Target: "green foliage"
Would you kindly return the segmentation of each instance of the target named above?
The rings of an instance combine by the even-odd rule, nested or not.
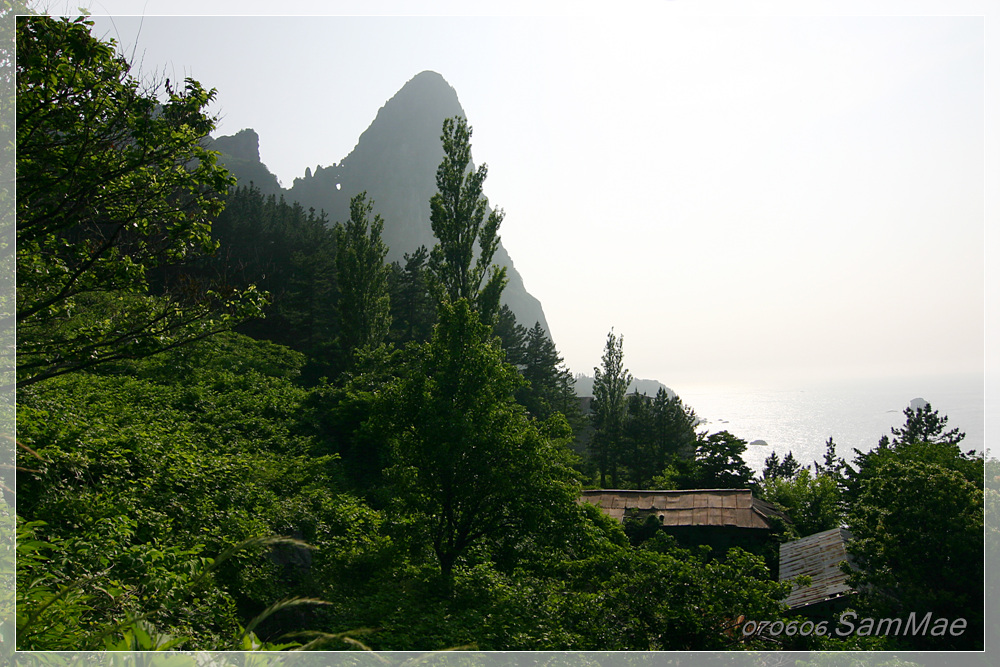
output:
[[[345,368],[345,355],[338,343],[340,328],[334,230],[329,228],[324,214],[305,209],[297,203],[288,204],[283,197],[265,196],[254,187],[240,187],[226,197],[226,207],[213,224],[213,237],[219,241],[219,248],[211,258],[202,259],[192,270],[202,279],[217,279],[241,286],[255,284],[271,296],[264,310],[264,317],[251,319],[236,328],[242,333],[288,346],[307,355],[308,362],[303,369],[303,378],[315,384],[322,377],[334,377]]]
[[[653,478],[651,482],[651,488],[661,490],[678,490],[687,476],[678,468],[682,467],[675,464],[668,464],[657,474]],[[686,470],[688,466],[683,466]]]
[[[210,219],[222,209],[221,196],[234,181],[199,142],[215,125],[202,111],[215,95],[188,78],[181,89],[164,84],[165,101],[159,101],[156,88],[146,89],[131,76],[129,62],[114,52],[114,41],[105,43],[90,36],[90,21],[21,16],[17,23],[17,324],[19,328],[18,382],[21,386],[111,360],[146,356],[225,329],[261,311],[262,298],[252,287],[242,290],[194,280],[184,275],[161,285],[160,298],[149,298],[151,272],[190,261],[215,250]]]
[[[607,338],[601,369],[595,367],[594,396],[592,407],[592,419],[595,431],[590,443],[590,451],[597,458],[601,487],[606,488],[607,475],[610,474],[613,488],[618,488],[618,468],[626,411],[625,400],[627,388],[633,378],[623,364],[623,336],[616,337],[612,329]]]
[[[772,581],[762,559],[739,549],[732,549],[725,560],[708,560],[704,553],[694,554],[678,548],[662,533],[637,550],[621,549],[567,565],[562,577],[566,584],[563,623],[579,633],[583,648],[609,650],[724,650],[763,647],[754,637],[747,641],[739,630],[743,618],[778,618],[782,610],[781,602],[790,586]]]
[[[28,521],[46,520],[46,542],[64,545],[58,561],[47,560],[43,567],[61,586],[84,577],[104,585],[114,579],[127,594],[103,605],[87,602],[102,621],[150,610],[144,601],[155,600],[165,606],[148,619],[167,634],[192,638],[186,646],[216,647],[233,633],[237,616],[250,617],[291,592],[308,596],[334,587],[343,577],[367,570],[385,547],[378,535],[380,519],[354,498],[337,494],[338,463],[303,417],[308,392],[290,383],[303,356],[272,344],[229,334],[162,356],[115,367],[113,375],[72,374],[21,391],[19,434],[45,461],[34,460],[20,481],[19,510]],[[298,535],[325,551],[315,557],[297,547],[272,547],[272,555],[238,552],[213,573],[214,585],[199,593],[196,603],[181,604],[186,563],[263,534]]]
[[[482,191],[488,168],[483,163],[474,171],[470,169],[472,129],[461,116],[444,120],[441,138],[445,156],[438,168],[436,179],[438,191],[431,199],[431,227],[439,243],[432,249],[428,266],[438,301],[465,299],[472,304],[486,321],[491,321],[500,308],[500,295],[506,283],[506,270],[491,264],[499,242],[498,230],[504,216],[502,209],[493,209],[487,216],[488,203]],[[477,246],[480,253],[472,263]]]
[[[620,455],[620,467],[628,488],[674,488],[682,476],[681,471],[689,471],[698,437],[693,427],[697,424],[697,418],[692,409],[684,405],[679,396],[671,396],[661,387],[653,399],[635,392],[627,397],[625,420]]]
[[[531,415],[539,419],[545,419],[557,412],[563,414],[574,427],[574,431],[579,431],[583,426],[578,401],[573,386],[573,378],[548,334],[537,321],[532,328],[526,331],[521,355],[518,363],[522,364],[522,375],[529,383],[517,390],[517,396],[520,403],[526,407]]]
[[[500,309],[493,323],[493,335],[497,337],[505,354],[505,360],[510,364],[520,368],[524,366],[526,352],[525,348],[528,332],[524,327],[517,323],[514,312],[505,304]]]
[[[609,476],[613,488],[649,488],[670,489],[685,485],[697,487],[701,482],[693,476],[693,459],[699,438],[695,431],[698,420],[692,409],[684,404],[680,398],[661,387],[653,398],[635,393],[627,396],[626,391],[633,378],[623,364],[623,336],[616,337],[612,331],[608,337],[600,368],[595,368],[594,395],[590,416],[594,431],[586,447],[597,466],[600,486],[606,488]]]
[[[652,401],[644,395],[634,394],[628,397],[627,418],[625,429],[627,451],[625,473],[631,488],[675,489],[692,484],[694,463],[693,458],[698,439],[695,429],[698,419],[692,409],[684,404],[678,395],[670,395],[661,387]]]
[[[466,299],[441,306],[440,319],[430,343],[414,351],[403,378],[385,393],[384,413],[394,448],[395,464],[391,470],[399,495],[394,515],[415,517],[420,541],[432,549],[447,588],[452,584],[454,566],[476,544],[487,541],[505,545],[531,529],[553,503],[573,503],[575,490],[566,480],[569,471],[561,471],[560,442],[548,439],[513,400],[513,391],[521,382],[516,369],[504,362],[503,353]]]
[[[845,493],[849,508],[846,519],[855,539],[847,546],[860,568],[850,576],[852,585],[859,589],[861,610],[886,617],[931,612],[937,617],[966,618],[969,628],[959,637],[914,636],[899,640],[904,647],[919,650],[981,649],[983,590],[983,457],[960,451],[954,432],[944,433],[945,419],[928,418],[935,412],[907,411],[908,421],[891,444],[886,438],[870,453],[860,454],[845,473]],[[918,433],[928,441],[915,441],[905,433]]]
[[[44,526],[44,521],[18,524],[18,594],[17,637],[19,650],[61,650],[162,651],[206,640],[199,631],[207,615],[217,618],[228,613],[226,624],[217,626],[208,646],[215,649],[282,650],[299,644],[266,645],[251,632],[259,623],[277,611],[295,605],[324,603],[318,600],[291,598],[271,605],[244,629],[232,620],[232,600],[211,587],[214,570],[241,551],[281,544],[303,545],[296,541],[283,538],[256,538],[229,547],[215,558],[198,557],[202,549],[184,550],[174,547],[144,551],[141,556],[154,565],[141,580],[141,584],[109,578],[109,573],[115,570],[113,565],[102,572],[64,581],[54,571],[80,554],[81,545],[77,537],[49,542],[38,539],[36,532]],[[171,624],[173,634],[162,631],[148,617]],[[198,621],[193,625],[178,625],[177,618]]]
[[[354,355],[352,368],[339,376],[335,384],[326,383],[315,388],[307,399],[305,419],[311,422],[318,433],[323,433],[342,460],[347,480],[354,492],[379,506],[384,505],[386,481],[381,473],[391,462],[391,455],[386,436],[378,427],[379,395],[397,376],[403,353],[385,346],[374,348],[364,348]]]
[[[815,475],[806,467],[801,466],[790,452],[779,462],[775,451],[766,459],[761,481],[758,486],[758,492],[761,498],[778,506],[786,512],[793,521],[788,537],[802,537],[834,528],[842,525],[845,502],[843,490],[843,472],[847,464],[836,456],[836,448],[833,438],[828,438],[823,464],[814,461]]]
[[[342,348],[352,351],[365,347],[373,347],[383,342],[389,330],[390,320],[390,301],[388,281],[389,269],[384,262],[388,249],[382,240],[383,220],[378,214],[371,219],[373,205],[364,192],[352,198],[350,205],[350,218],[347,223],[338,223],[335,228],[337,277],[341,295],[337,303],[341,321]]]
[[[124,629],[121,638],[117,641],[105,637],[104,648],[109,651],[164,651],[172,649],[184,643],[185,639],[161,633],[151,624],[145,621],[136,621]]]
[[[654,426],[653,439],[659,462],[674,459],[690,458],[693,454],[697,440],[695,428],[698,423],[698,419],[692,408],[685,405],[678,395],[671,396],[661,386],[653,400]]]
[[[666,459],[658,449],[653,435],[655,428],[655,419],[652,401],[646,396],[635,392],[626,398],[626,419],[624,424],[621,456],[629,483],[629,488],[647,489],[654,475],[663,468]]]
[[[852,503],[857,497],[857,491],[864,480],[877,474],[882,464],[888,461],[899,460],[927,463],[955,471],[982,490],[983,482],[983,457],[974,451],[962,452],[958,443],[962,440],[952,431],[944,434],[947,418],[939,418],[936,411],[931,411],[929,404],[925,410],[912,411],[908,407],[904,412],[907,416],[907,421],[903,428],[892,430],[897,436],[891,442],[885,437],[869,452],[856,451],[853,464],[843,464],[842,471],[846,488],[846,500]],[[927,440],[914,440],[904,433],[920,433]]]
[[[405,252],[403,267],[396,262],[391,265],[392,269],[390,274],[391,320],[390,340],[399,344],[410,342],[424,343],[429,340],[436,317],[434,302],[428,290],[428,271],[427,266],[428,252],[426,246],[421,246],[411,254]]]
[[[562,557],[550,559],[542,549],[509,570],[482,557],[486,550],[473,548],[464,566],[456,568],[451,595],[441,596],[437,567],[410,564],[397,568],[372,595],[356,600],[356,619],[371,624],[377,619],[379,630],[365,638],[368,645],[379,650],[408,650],[415,646],[431,650],[457,646],[485,650],[645,650],[736,649],[766,646],[755,638],[745,642],[738,626],[742,617],[779,618],[788,585],[771,581],[761,559],[734,549],[724,562],[679,549],[661,533],[639,550],[629,547],[620,526],[591,505],[585,505],[572,515],[575,537],[561,536]],[[338,624],[351,623],[344,617]]]
[[[905,641],[912,648],[922,650],[968,650],[982,647],[983,515],[983,491],[954,471],[920,462],[886,461],[877,474],[860,482],[855,501],[848,515],[848,524],[855,538],[848,547],[861,569],[850,577],[852,585],[862,591],[861,600],[864,609],[890,618],[916,611],[919,617],[929,611],[949,619],[966,618],[970,627],[959,637],[907,637]]]
[[[754,487],[753,472],[741,457],[747,446],[746,441],[726,431],[709,434],[699,434],[695,451],[694,461],[686,480],[682,482],[683,488],[724,489],[744,489]]]
[[[89,617],[93,614],[93,600],[95,596],[82,591],[84,581],[73,581],[44,570],[44,565],[48,559],[47,552],[57,549],[58,545],[38,539],[34,531],[45,522],[22,522],[18,517],[17,534],[17,567],[18,599],[17,620],[19,648],[23,650],[39,647],[49,649],[78,649],[86,644]]]
[[[957,445],[966,435],[957,428],[946,431],[948,416],[940,416],[929,403],[916,409],[908,407],[903,410],[906,421],[902,429],[892,428],[893,440],[893,445],[903,445],[925,442]]]
[[[826,447],[822,464],[814,461],[814,466],[817,476],[821,475],[825,475],[834,479],[839,483],[842,481],[844,472],[847,465],[845,461],[836,455],[836,444],[831,436],[826,443]]]
[[[336,599],[329,623],[335,627],[378,627],[364,639],[367,645],[380,650],[437,649],[471,647],[487,650],[522,649],[526,650],[559,649],[580,645],[578,640],[560,625],[559,607],[563,598],[562,565],[566,560],[588,558],[626,543],[621,527],[595,507],[579,505],[568,500],[551,504],[546,516],[533,521],[531,529],[501,541],[492,535],[472,546],[456,566],[450,595],[442,588],[439,564],[424,557],[425,545],[411,543],[412,535],[421,535],[420,517],[392,515],[388,522],[402,549],[382,559],[382,569],[348,596]]]
[[[776,505],[785,510],[791,519],[796,536],[802,537],[841,526],[841,500],[840,491],[836,478],[823,474],[813,477],[808,469],[802,469],[791,478],[780,475],[765,478],[759,488],[760,498]]]
[[[593,526],[598,531],[602,542],[606,540],[611,545],[622,547],[626,546],[628,542],[625,534],[620,523],[612,519],[596,506],[585,502],[582,506],[588,520],[580,525],[587,527]],[[576,558],[584,557],[580,554],[575,554]]]
[[[762,476],[764,480],[775,479],[773,478],[792,479],[804,468],[795,459],[791,451],[779,462],[776,452],[774,450],[765,460],[764,468],[762,472]]]

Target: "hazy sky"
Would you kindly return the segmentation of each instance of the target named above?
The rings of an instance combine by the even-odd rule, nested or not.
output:
[[[542,16],[533,5],[504,4],[503,16],[451,16],[469,9],[456,3],[386,3],[375,5],[386,13],[431,12],[438,16],[196,17],[192,13],[359,13],[371,3],[253,3],[102,0],[91,5],[100,35],[116,37],[147,73],[178,79],[188,75],[218,90],[219,135],[252,126],[261,136],[261,158],[286,187],[308,167],[334,164],[347,155],[385,102],[418,71],[436,70],[455,88],[473,128],[473,159],[490,165],[485,194],[507,214],[500,234],[528,290],[541,300],[556,343],[573,372],[593,372],[610,328],[624,335],[626,364],[636,376],[659,379],[668,385],[982,371],[984,361],[985,173],[983,3],[764,3],[672,2],[626,5],[631,11],[608,15],[585,3],[550,3]]]

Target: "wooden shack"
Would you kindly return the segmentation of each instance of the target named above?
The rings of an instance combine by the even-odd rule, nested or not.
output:
[[[724,555],[729,548],[738,546],[759,554],[771,538],[771,533],[779,527],[779,520],[789,521],[789,517],[772,504],[754,497],[750,489],[700,489],[696,490],[598,490],[584,491],[581,500],[600,507],[606,514],[624,524],[630,520],[645,524],[653,516],[663,531],[675,537],[681,546],[709,545],[715,555]]]
[[[821,532],[781,545],[779,556],[779,579],[783,581],[792,580],[801,575],[808,575],[811,579],[810,585],[805,587],[795,586],[785,601],[793,612],[812,618],[829,618],[846,609],[854,591],[847,583],[848,574],[841,568],[841,563],[853,564],[845,546],[852,536],[846,528],[836,528]]]

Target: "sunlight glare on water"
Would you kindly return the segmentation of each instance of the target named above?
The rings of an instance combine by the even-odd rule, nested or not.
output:
[[[703,421],[699,429],[710,433],[726,430],[749,442],[763,440],[768,444],[748,446],[744,458],[751,467],[760,473],[765,458],[773,449],[781,457],[790,450],[801,465],[822,460],[827,439],[832,436],[840,456],[852,461],[855,449],[867,451],[874,447],[882,435],[891,435],[891,429],[901,427],[905,421],[904,410],[914,398],[924,398],[939,414],[948,416],[948,429],[957,427],[967,434],[961,449],[983,451],[984,436],[983,375],[832,382],[824,385],[790,385],[783,387],[764,387],[725,385],[684,385],[672,387]]]

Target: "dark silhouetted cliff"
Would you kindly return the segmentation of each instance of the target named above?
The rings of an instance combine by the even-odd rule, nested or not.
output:
[[[383,238],[389,248],[388,261],[401,260],[404,253],[411,253],[422,244],[430,248],[437,243],[431,229],[429,200],[436,191],[435,174],[443,155],[440,139],[444,118],[465,115],[455,90],[438,73],[425,71],[412,78],[382,107],[351,153],[336,164],[305,171],[284,194],[288,201],[326,212],[331,223],[348,220],[350,198],[365,190],[385,222]],[[507,268],[508,282],[503,301],[514,313],[519,323],[529,328],[537,321],[548,328],[540,302],[528,293],[502,242],[493,260]],[[245,129],[236,136],[218,138],[212,147],[225,153],[231,150],[237,153],[222,156],[243,184],[252,180],[267,193],[273,192],[262,185],[260,171],[252,168],[253,157],[259,165],[255,132]]]

